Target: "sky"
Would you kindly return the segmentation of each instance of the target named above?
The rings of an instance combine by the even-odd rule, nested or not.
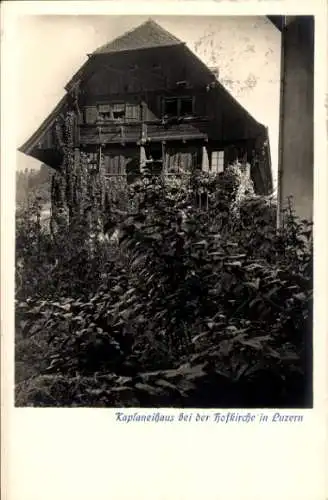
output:
[[[219,79],[231,93],[250,113],[257,120],[269,128],[269,132],[274,180],[277,172],[279,114],[280,32],[264,17],[247,16],[229,17],[217,16],[205,17],[171,16],[155,16],[151,17],[164,28],[183,41],[208,65],[219,69]],[[85,61],[88,54],[105,43],[144,22],[148,18],[143,16],[43,16],[22,16],[19,23],[18,51],[17,56],[18,77],[17,100],[18,104],[17,137],[18,147],[28,139],[50,112],[64,94],[64,86]],[[18,152],[17,157],[17,169],[38,168],[41,163]]]

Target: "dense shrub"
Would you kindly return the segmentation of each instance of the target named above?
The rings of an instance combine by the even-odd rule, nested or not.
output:
[[[91,252],[82,228],[68,231],[61,241],[52,242],[46,253],[48,258],[57,247],[57,256],[65,248],[65,258],[60,259],[61,265],[51,270],[43,257],[39,267],[34,265],[33,237],[26,247],[32,255],[24,256],[24,272],[27,277],[29,265],[34,281],[31,286],[22,286],[18,293],[16,366],[17,404],[95,406],[290,406],[310,404],[311,388],[312,233],[310,225],[297,219],[290,209],[286,214],[284,226],[277,232],[275,201],[255,196],[247,179],[234,167],[215,178],[202,174],[169,182],[156,178],[146,177],[131,187],[131,196],[139,204],[135,211],[122,211],[108,217],[107,228],[118,227],[119,241],[116,245],[104,243]],[[76,245],[75,233],[80,243]]]
[[[36,200],[24,210],[17,212],[16,221],[16,297],[23,300],[29,297],[49,298],[53,299],[65,296],[74,297],[83,297],[87,298],[91,291],[95,292],[111,267],[112,246],[107,243],[91,236],[84,221],[76,221],[69,225],[64,225],[57,230],[55,235],[51,234],[47,226],[42,225],[41,218],[41,206]]]

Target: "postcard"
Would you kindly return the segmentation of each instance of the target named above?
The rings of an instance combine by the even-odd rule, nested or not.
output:
[[[324,471],[327,464],[327,198],[327,5],[319,0],[305,6],[286,1],[200,1],[155,2],[4,2],[2,9],[2,133],[1,260],[2,334],[3,490],[7,500],[176,499],[326,499],[327,493]]]

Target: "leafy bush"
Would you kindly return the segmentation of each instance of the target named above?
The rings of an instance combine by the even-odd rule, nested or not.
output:
[[[18,212],[16,219],[16,297],[24,300],[30,297],[34,297],[54,299],[64,296],[82,297],[88,297],[91,291],[95,292],[110,268],[111,262],[112,247],[107,243],[91,237],[84,221],[77,221],[69,225],[62,225],[55,235],[50,233],[48,229],[41,224],[41,205],[36,201],[25,209]]]
[[[16,357],[17,405],[76,406],[293,406],[310,404],[311,388],[312,233],[310,225],[297,219],[291,210],[287,211],[283,227],[277,232],[274,201],[255,196],[247,179],[233,166],[223,174],[214,178],[204,173],[168,182],[147,176],[132,186],[130,195],[139,205],[135,211],[117,211],[113,225],[113,212],[106,227],[116,227],[119,235],[117,247],[106,243],[91,254],[85,251],[85,266],[78,255],[83,246],[74,244],[74,231],[65,234],[66,248],[71,254],[63,260],[60,269],[50,272],[47,279],[34,266],[32,275],[45,285],[30,297],[20,295],[17,305],[17,344]],[[80,243],[89,241],[81,227],[77,232]],[[22,364],[31,364],[28,374],[24,376]],[[84,268],[81,287],[81,264]]]

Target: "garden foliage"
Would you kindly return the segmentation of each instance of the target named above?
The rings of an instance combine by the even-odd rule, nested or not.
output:
[[[255,196],[250,184],[239,169],[232,167],[216,178],[202,172],[187,178],[169,180],[148,176],[130,186],[130,197],[135,203],[122,210],[108,209],[104,226],[110,234],[116,229],[117,240],[95,236],[92,241],[83,224],[73,224],[54,238],[41,230],[36,214],[30,211],[17,221],[16,361],[16,404],[21,405],[50,406],[160,406],[209,407],[304,406],[311,404],[312,320],[312,227],[305,221],[299,221],[289,208],[282,227],[277,231],[274,199]]]

